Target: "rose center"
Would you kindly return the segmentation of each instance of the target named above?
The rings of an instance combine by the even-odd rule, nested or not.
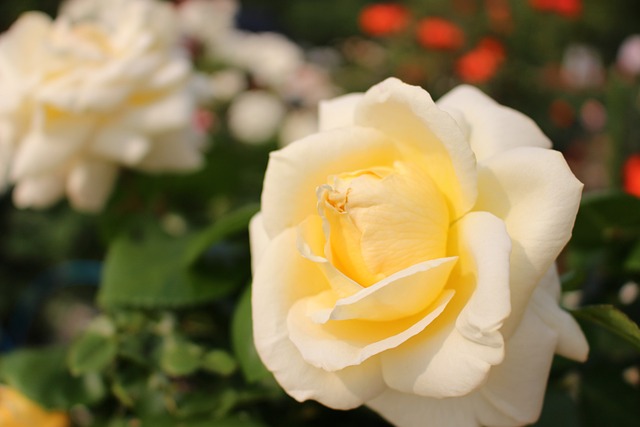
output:
[[[328,183],[318,188],[318,211],[323,220],[326,241],[325,256],[343,273],[361,285],[367,287],[401,270],[421,262],[445,256],[445,250],[449,216],[446,204],[428,176],[397,162],[394,166],[361,170],[329,177]]]

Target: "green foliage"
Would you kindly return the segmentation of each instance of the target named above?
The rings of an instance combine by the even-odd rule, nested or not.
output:
[[[254,383],[263,379],[271,377],[271,374],[263,365],[256,351],[253,341],[253,332],[251,312],[251,289],[247,288],[238,302],[231,324],[233,349],[239,363],[242,372],[244,376],[249,383]]]
[[[621,337],[634,346],[640,352],[640,329],[636,323],[618,309],[610,305],[597,305],[595,306],[587,306],[573,311],[572,313],[578,318],[590,321],[603,327],[615,334]]]
[[[156,224],[148,224],[120,235],[110,245],[105,262],[103,281],[98,300],[103,307],[136,306],[148,308],[178,307],[205,303],[229,294],[247,273],[235,269],[225,270],[216,265],[208,266],[205,261],[198,263],[205,252],[213,245],[242,232],[246,233],[250,217],[258,211],[254,205],[239,210],[217,221],[211,226],[200,231],[178,236],[170,236]]]
[[[0,377],[3,382],[16,389],[28,397],[51,409],[68,409],[77,404],[91,404],[99,402],[106,396],[106,390],[102,379],[98,373],[89,373],[75,377],[68,372],[66,363],[67,353],[67,348],[47,348],[39,350],[19,350],[4,356],[0,359]]]

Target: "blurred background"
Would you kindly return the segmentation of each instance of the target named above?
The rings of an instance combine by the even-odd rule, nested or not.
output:
[[[182,40],[201,76],[204,98],[196,119],[210,143],[205,169],[185,176],[150,176],[126,170],[101,215],[78,214],[64,201],[45,211],[19,210],[12,205],[10,190],[0,197],[0,349],[5,355],[0,377],[51,407],[66,408],[72,402],[61,395],[79,385],[72,383],[52,397],[45,388],[52,372],[29,372],[40,360],[38,354],[15,352],[55,344],[64,366],[69,346],[76,345],[86,327],[107,316],[122,346],[99,365],[99,385],[83,391],[85,399],[70,406],[75,425],[133,425],[131,420],[176,423],[210,412],[212,395],[216,413],[236,417],[233,425],[387,425],[366,408],[342,414],[313,403],[297,404],[279,391],[251,354],[250,333],[245,324],[250,273],[245,224],[258,203],[268,153],[314,130],[317,102],[344,93],[364,90],[390,75],[426,88],[436,100],[458,84],[475,84],[499,102],[530,116],[554,142],[585,187],[585,197],[571,243],[559,261],[563,277],[563,304],[580,318],[592,347],[590,360],[582,366],[559,358],[555,361],[540,426],[637,426],[640,419],[640,352],[625,333],[613,333],[577,313],[583,305],[612,305],[634,321],[640,320],[639,287],[640,263],[640,2],[633,0],[421,0],[382,3],[362,0],[241,0],[229,24],[246,41],[259,34],[260,42],[233,49],[221,45],[205,16],[189,10],[190,0],[174,2],[188,28]],[[101,283],[120,280],[130,266],[121,267],[118,260],[131,256],[142,265],[158,265],[177,248],[175,238],[201,233],[209,235],[199,253],[197,272],[215,282],[218,291],[176,303],[147,293],[133,282],[147,280],[144,272],[132,279],[122,279],[131,290],[103,291],[96,305]],[[176,337],[203,352],[221,351],[203,375],[196,367],[175,366],[157,351]],[[61,2],[53,0],[4,0],[0,5],[0,30],[5,31],[26,10],[40,10],[54,17]],[[138,378],[135,352],[159,358]],[[172,411],[186,401],[193,412]],[[255,127],[245,127],[246,117],[258,117]],[[213,232],[210,226],[227,220],[227,227]],[[122,303],[132,296],[140,296],[135,304]]]

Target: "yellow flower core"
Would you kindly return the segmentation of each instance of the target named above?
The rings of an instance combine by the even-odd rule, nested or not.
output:
[[[327,259],[344,274],[362,286],[368,287],[393,274],[421,262],[445,257],[449,222],[449,214],[445,200],[435,187],[428,175],[419,169],[398,161],[392,167],[382,167],[355,171],[329,177],[328,183],[318,188],[318,211],[322,218],[326,243],[324,252]]]

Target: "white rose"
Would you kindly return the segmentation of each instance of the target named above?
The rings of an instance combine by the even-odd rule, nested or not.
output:
[[[558,306],[559,282],[553,261],[569,239],[582,188],[559,153],[550,149],[550,142],[528,117],[496,103],[472,87],[458,87],[435,104],[426,91],[390,78],[362,95],[349,95],[321,105],[319,132],[272,153],[265,177],[261,212],[250,224],[254,270],[253,291],[253,323],[255,344],[261,358],[285,390],[298,400],[314,399],[337,410],[367,405],[398,426],[517,426],[534,422],[539,416],[553,353],[584,361],[589,348],[575,320]]]
[[[258,33],[251,33],[237,30],[227,33],[221,42],[218,58],[234,66],[240,67],[249,71],[260,85],[274,88],[278,88],[287,83],[291,77],[304,62],[304,56],[301,48],[281,34],[268,32]]]
[[[230,132],[236,139],[247,144],[258,145],[266,142],[275,135],[285,115],[285,106],[281,100],[276,96],[269,92],[261,90],[254,90],[244,92],[237,96],[232,102],[229,107],[228,114],[228,124]]]
[[[0,176],[0,183],[15,183],[14,202],[19,207],[47,207],[66,194],[74,208],[89,211],[100,210],[111,191],[120,165],[153,172],[191,170],[201,165],[200,141],[192,124],[195,96],[190,87],[191,66],[179,46],[178,29],[172,5],[154,0],[75,0],[65,4],[56,21],[38,12],[25,13],[0,39],[0,91],[4,94],[0,106],[0,156],[6,173]]]
[[[239,6],[237,1],[233,0],[188,0],[178,4],[178,13],[181,29],[183,33],[200,41],[211,51],[216,51],[221,38],[235,27],[235,19]]]

